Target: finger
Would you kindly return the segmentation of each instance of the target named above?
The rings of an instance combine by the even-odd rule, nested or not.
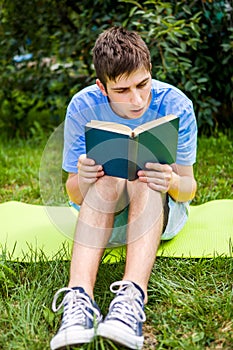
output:
[[[172,177],[173,176],[169,173],[166,173],[150,171],[145,171],[143,175],[144,176],[139,176],[140,180],[143,182],[153,182],[157,183],[157,182],[161,183],[162,182],[170,182]]]
[[[162,172],[149,170],[150,171],[144,171],[144,176],[149,179],[162,179],[164,178],[164,174]]]
[[[165,186],[161,185],[151,182],[149,182],[148,185],[148,187],[152,189],[153,190],[163,193],[164,193],[168,192],[168,188]]]
[[[84,172],[90,172],[95,173],[102,170],[102,166],[100,165],[90,165],[78,164],[78,170]]]
[[[103,176],[104,172],[101,170],[95,170],[85,169],[81,168],[80,170],[79,168],[79,174],[80,176],[89,178],[94,177],[98,177]]]
[[[90,158],[87,158],[85,154],[81,154],[83,155],[79,155],[81,156],[79,157],[77,166],[79,167],[82,166],[94,166],[94,165],[98,166],[102,168],[103,167],[99,164],[97,164],[94,162],[96,161]]]
[[[154,189],[162,192],[166,192],[169,190],[171,182],[171,177],[169,176],[156,176],[158,177],[153,176],[151,177],[140,177],[139,179],[140,181],[148,184],[148,186]]]
[[[80,157],[78,161],[78,167],[81,166],[93,166],[95,165],[95,161],[93,159],[87,158],[82,158]]]
[[[94,173],[86,172],[88,173],[83,172],[79,172],[78,174],[80,179],[83,179],[80,181],[87,183],[92,184],[90,183],[95,183],[98,179],[99,178],[103,176],[104,176],[104,172],[102,171],[96,173],[92,172]]]
[[[166,172],[170,173],[172,172],[172,168],[171,166],[167,164],[155,163],[146,163],[145,166],[146,169],[153,170],[159,172]]]

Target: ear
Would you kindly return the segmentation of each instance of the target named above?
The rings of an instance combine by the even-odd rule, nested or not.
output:
[[[99,88],[104,96],[107,96],[108,95],[106,90],[102,82],[98,79],[96,79],[96,83]]]

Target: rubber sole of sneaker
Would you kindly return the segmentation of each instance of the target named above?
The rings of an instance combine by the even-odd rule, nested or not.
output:
[[[80,344],[86,343],[90,343],[94,338],[95,334],[94,329],[90,329],[82,330],[81,331],[79,327],[72,327],[72,329],[68,329],[57,333],[52,339],[50,343],[50,346],[51,350],[66,349],[66,347],[70,346],[74,346]]]
[[[144,337],[142,336],[135,336],[124,330],[114,326],[115,325],[104,323],[100,323],[97,329],[97,336],[101,336],[108,339],[121,345],[126,346],[131,349],[139,350],[143,348]]]

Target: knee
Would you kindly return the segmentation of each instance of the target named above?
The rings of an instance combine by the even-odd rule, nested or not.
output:
[[[94,184],[96,195],[101,199],[105,201],[118,201],[125,189],[125,185],[126,181],[123,179],[118,178],[109,176],[104,176],[100,178],[99,178],[97,182]]]
[[[154,190],[150,188],[147,184],[138,180],[134,180],[136,181],[128,181],[127,184],[127,190],[130,197],[136,196],[137,198],[144,196],[144,195],[160,199],[162,197],[162,193]]]

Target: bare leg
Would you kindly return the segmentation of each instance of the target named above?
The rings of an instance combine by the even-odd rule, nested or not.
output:
[[[125,189],[125,180],[105,176],[99,179],[93,186],[91,186],[85,198],[81,208],[77,224],[70,269],[70,276],[69,287],[79,286],[83,287],[88,294],[93,298],[93,292],[100,261],[111,234],[114,221],[114,213],[116,209],[116,205],[123,194]]]
[[[147,302],[147,287],[151,272],[155,259],[157,250],[159,246],[163,224],[163,208],[165,197],[158,192],[151,190],[147,185],[136,180],[136,181],[127,183],[130,200],[130,206],[128,223],[127,242],[127,251],[125,271],[123,279],[132,281],[138,284],[143,290],[145,294],[145,302]]]

